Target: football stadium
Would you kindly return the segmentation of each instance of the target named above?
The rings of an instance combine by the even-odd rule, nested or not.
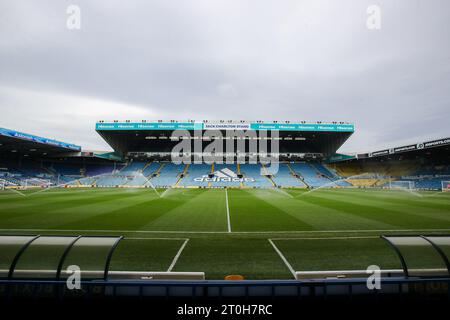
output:
[[[20,312],[45,310],[45,319],[54,314],[60,319],[80,312],[79,320],[96,317],[89,307],[99,311],[99,318],[140,316],[159,319],[246,318],[287,319],[332,314],[332,320],[342,313],[364,319],[378,312],[381,320],[398,312],[405,319],[422,307],[430,318],[443,304],[448,315],[450,296],[450,46],[449,36],[450,2],[446,0],[341,0],[233,0],[27,1],[1,0],[0,5],[0,301],[17,319]]]
[[[378,265],[389,294],[427,291],[402,285],[412,280],[416,286],[430,278],[438,282],[436,292],[447,292],[450,248],[450,137],[361,154],[339,154],[335,153],[351,135],[358,134],[354,124],[342,122],[314,123],[283,121],[162,121],[98,121],[94,131],[112,147],[113,152],[93,152],[76,145],[8,129],[0,129],[0,228],[1,276],[5,281],[66,279],[68,265],[79,265],[84,280],[93,283],[129,280],[130,287],[115,288],[114,295],[185,295],[207,285],[212,295],[243,295],[325,295],[327,286],[334,285],[335,294],[349,294],[349,290],[369,294],[360,286],[366,283],[366,268]],[[133,282],[141,291],[133,291]]]

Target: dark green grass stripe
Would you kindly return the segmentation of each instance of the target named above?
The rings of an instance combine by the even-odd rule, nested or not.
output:
[[[288,213],[313,226],[317,230],[335,230],[356,229],[360,228],[365,229],[369,228],[372,229],[386,229],[395,228],[395,226],[388,224],[357,216],[338,210],[328,208],[315,204],[303,202],[300,204],[296,198],[287,200],[274,202],[273,204]]]
[[[341,270],[366,270],[369,265],[377,265],[383,269],[401,269],[400,261],[395,253],[383,239],[333,239],[328,240],[324,239],[314,240],[278,240],[274,239],[274,242],[291,264],[296,271]]]
[[[369,205],[373,204],[382,208],[387,207],[392,210],[401,212],[406,214],[411,215],[419,216],[432,219],[436,219],[448,224],[450,220],[450,206],[448,206],[445,211],[441,208],[436,208],[432,206],[427,206],[426,204],[423,206],[418,206],[410,201],[406,199],[402,201],[397,201],[385,200],[385,198],[374,197],[364,196],[357,197],[346,195],[345,194],[345,198],[352,202],[357,202],[359,203],[363,201]],[[330,193],[317,193],[317,195],[324,194],[331,198],[342,198],[342,194]]]
[[[179,259],[173,271],[202,271],[206,273],[207,279],[224,279],[225,275],[236,274],[243,275],[245,279],[293,279],[291,275],[282,261],[266,239],[244,239],[224,237],[221,239],[191,239]]]
[[[169,230],[206,231],[227,231],[225,191],[221,189],[208,189],[210,190],[193,193],[189,198],[185,198],[183,205],[175,208],[164,215],[142,227],[143,230]]]
[[[231,217],[233,231],[274,231],[297,230],[315,230],[312,226],[290,215],[285,212],[252,194],[252,191],[242,190],[232,190],[229,194],[230,215]]]
[[[110,270],[117,271],[167,271],[173,259],[184,240],[144,239],[146,240],[124,239],[119,244],[112,257]]]
[[[69,193],[66,199],[57,202],[43,203],[38,199],[34,202],[37,204],[29,208],[11,208],[4,211],[0,206],[0,223],[9,219],[14,219],[19,217],[40,215],[43,214],[48,214],[54,212],[59,212],[63,213],[68,209],[74,210],[76,208],[82,207],[91,204],[99,204],[110,201],[131,198],[142,195],[139,193],[132,193],[130,194],[127,193],[123,194],[111,194],[89,198],[83,199],[72,199]]]
[[[84,202],[86,199],[97,198],[103,195],[115,195],[120,194],[116,192],[96,191],[91,190],[83,192],[77,192],[69,193],[69,191],[63,194],[51,194],[47,193],[44,195],[31,195],[14,199],[14,201],[0,201],[0,210],[2,211],[12,209],[21,209],[27,207],[35,207],[37,203],[44,205],[45,204],[55,204],[61,202],[66,202],[69,198],[71,202],[72,201],[80,201]]]
[[[374,206],[359,204],[352,202],[316,196],[309,195],[297,198],[300,201],[318,204],[318,205],[338,210],[362,217],[405,228],[442,228],[444,221],[420,216],[416,216],[383,207]]]
[[[126,209],[122,208],[114,210],[83,219],[84,220],[59,225],[57,228],[66,229],[74,229],[79,228],[88,230],[91,229],[100,229],[137,230],[167,213],[177,207],[181,206],[186,202],[179,200],[170,200],[163,198],[153,198],[133,205],[129,205]]]
[[[417,196],[410,194],[406,196],[399,196],[389,195],[390,190],[383,193],[384,194],[377,195],[361,192],[357,194],[358,198],[363,198],[368,200],[377,201],[375,200],[396,204],[405,205],[410,205],[429,209],[430,208],[443,211],[450,212],[450,200],[447,204],[440,200],[436,201],[433,199]],[[347,193],[345,190],[343,193]]]
[[[366,197],[372,199],[383,199],[397,201],[405,201],[413,203],[419,202],[425,205],[427,204],[431,204],[439,206],[443,206],[446,211],[450,205],[450,196],[439,196],[443,193],[440,194],[424,192],[423,191],[417,192],[416,191],[412,192],[391,190],[381,190],[361,189],[363,190],[355,189],[340,189],[339,192],[340,194],[349,195],[355,195],[362,198]],[[322,190],[319,192],[329,192],[333,190]]]

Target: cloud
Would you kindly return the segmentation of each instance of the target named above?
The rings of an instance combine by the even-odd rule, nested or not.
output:
[[[238,97],[238,91],[236,87],[232,84],[228,83],[225,83],[218,85],[216,89],[218,94],[221,96],[230,98],[234,98]]]
[[[118,119],[125,120],[124,115],[130,120],[147,119],[156,119],[161,116],[150,109],[137,106],[102,100],[95,98],[52,93],[20,89],[11,87],[0,87],[0,95],[2,99],[2,106],[6,111],[0,122],[0,126],[45,136],[81,145],[85,148],[99,150],[110,149],[95,132],[95,122],[101,120],[113,120]]]

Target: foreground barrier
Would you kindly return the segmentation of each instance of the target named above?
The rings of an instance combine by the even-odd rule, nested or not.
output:
[[[450,300],[450,278],[415,279],[411,278],[390,278],[381,280],[381,289],[369,290],[366,285],[366,279],[312,280],[298,281],[294,280],[278,281],[267,281],[263,280],[253,281],[248,280],[240,281],[194,281],[178,280],[174,281],[160,280],[107,280],[83,281],[79,290],[68,290],[65,281],[25,280],[0,280],[0,299],[29,298],[36,299],[49,298],[68,299],[79,298],[86,299],[97,298],[101,299],[122,298],[152,298],[159,297],[168,299],[185,298],[245,298],[262,297],[274,299],[281,298],[310,299],[327,299],[338,298],[351,299],[356,297],[365,298],[407,299],[416,297],[433,299]]]

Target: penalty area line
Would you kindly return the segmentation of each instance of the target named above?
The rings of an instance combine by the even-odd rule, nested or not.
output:
[[[189,240],[186,238],[172,238],[154,237],[127,237],[125,236],[122,241],[127,240],[159,240],[166,241],[164,240],[171,241],[182,241]]]
[[[362,239],[380,239],[380,237],[378,236],[339,236],[337,237],[321,237],[323,238],[315,237],[305,237],[285,238],[272,238],[272,240],[281,241],[306,240],[343,240]]]
[[[167,272],[171,272],[175,266],[181,254],[189,240],[190,239],[186,239],[181,246],[178,251],[171,264],[167,270]]]
[[[296,275],[295,271],[291,265],[282,253],[274,243],[272,240],[273,239],[268,239],[269,242],[272,246],[276,252],[282,260],[291,273],[294,277],[294,279],[296,279]]]

